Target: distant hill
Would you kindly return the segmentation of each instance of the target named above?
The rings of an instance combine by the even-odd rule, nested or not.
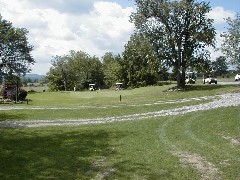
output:
[[[46,75],[32,74],[26,74],[24,77],[24,78],[28,79],[37,80],[35,79],[40,80],[46,77],[44,76]]]

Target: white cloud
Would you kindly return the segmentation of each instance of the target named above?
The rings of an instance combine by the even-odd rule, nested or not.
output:
[[[129,16],[135,10],[131,7],[124,8],[116,3],[97,0],[50,0],[46,1],[38,0],[0,0],[0,11],[3,18],[12,22],[15,27],[22,27],[27,28],[29,32],[28,36],[30,44],[34,46],[34,50],[32,53],[36,61],[37,62],[33,68],[33,73],[45,74],[49,69],[52,56],[65,54],[72,50],[81,50],[93,55],[100,57],[106,52],[120,53],[124,50],[124,46],[127,42],[134,29],[133,25],[129,21]],[[236,12],[226,10],[222,7],[216,7],[207,15],[211,18],[215,20],[214,25],[218,26],[226,23],[224,19],[228,17],[234,18]],[[218,46],[221,42],[219,35],[222,31],[218,31],[217,40]],[[221,53],[219,52],[212,52],[213,59]]]
[[[226,20],[225,19],[229,17],[232,18],[234,18],[236,13],[232,11],[228,10],[224,10],[224,8],[222,7],[216,7],[214,8],[210,11],[208,15],[210,17],[208,18],[214,19],[214,24],[217,25],[226,23]]]
[[[222,34],[226,29],[223,28],[226,26],[227,26],[226,19],[226,18],[230,17],[231,18],[235,18],[236,13],[234,11],[226,10],[222,7],[215,7],[209,12],[208,17],[212,19],[214,19],[214,25],[216,29],[217,27],[216,34],[216,49],[212,48],[209,49],[211,53],[211,60],[214,61],[220,56],[223,56],[223,54],[219,49],[221,46],[223,40],[221,36],[220,38],[220,34]]]
[[[33,73],[32,71],[33,74],[38,74],[45,75],[45,73],[49,71],[50,67],[52,66],[51,63],[36,63],[33,67],[32,65],[32,69]]]
[[[15,27],[22,27],[27,28],[29,32],[28,36],[30,44],[34,46],[34,50],[32,53],[37,63],[33,66],[33,73],[38,73],[45,74],[49,69],[52,56],[65,54],[72,50],[81,50],[93,55],[100,57],[106,52],[122,53],[124,47],[133,31],[133,26],[129,21],[129,17],[134,8],[124,8],[116,3],[90,0],[72,0],[68,1],[58,0],[58,4],[55,0],[43,1],[21,0],[0,0],[0,11],[4,19],[12,22]]]

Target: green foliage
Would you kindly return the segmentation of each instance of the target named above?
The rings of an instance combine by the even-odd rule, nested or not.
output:
[[[164,78],[164,73],[166,73],[167,69],[163,68],[160,63],[157,56],[148,40],[139,34],[135,34],[133,35],[132,35],[129,41],[125,46],[125,50],[123,53],[123,63],[122,61],[124,72],[125,72],[124,81],[128,86],[133,87],[139,87],[143,86],[156,84],[157,80],[159,80],[161,73],[163,78]]]
[[[113,53],[109,52],[108,53],[104,53],[106,54],[102,57],[103,66],[104,78],[104,82],[107,88],[108,88],[112,87],[115,83],[124,81],[123,80],[122,77],[122,69],[121,64],[122,58],[118,55],[119,56],[114,56]]]
[[[223,32],[225,33],[221,34],[221,37],[223,37],[223,42],[221,46],[221,49],[224,54],[229,58],[231,63],[234,65],[236,65],[237,69],[240,71],[240,32],[240,14],[237,14],[236,18],[235,19],[227,18],[226,21],[228,23],[229,27],[227,28],[227,32]]]
[[[91,83],[96,83],[99,88],[103,83],[103,77],[102,64],[97,57],[92,57],[86,53],[81,51],[76,52],[74,51],[69,51],[71,52],[67,55],[54,57],[52,61],[52,66],[46,77],[49,82],[49,86],[50,90],[65,90],[65,91],[74,89],[75,86],[77,90],[81,89],[88,88],[88,84]]]
[[[194,0],[190,1],[183,0],[179,1],[157,0],[136,0],[137,9],[136,13],[133,13],[131,19],[134,23],[137,29],[149,39],[160,60],[168,63],[168,65],[175,69],[177,73],[177,77],[178,87],[185,87],[185,72],[188,67],[202,67],[210,56],[206,48],[208,46],[214,46],[215,30],[213,26],[213,20],[208,18],[207,19],[207,14],[210,10],[209,4],[203,1],[199,2]]]
[[[27,36],[28,31],[26,29],[22,28],[16,28],[11,25],[13,24],[9,22],[0,18],[0,75],[3,76],[8,77],[14,75],[19,75],[24,74],[28,72],[30,72],[30,65],[34,64],[34,60],[30,53],[33,49],[33,46],[29,45],[28,41]]]
[[[216,76],[220,76],[227,73],[228,66],[227,64],[226,57],[222,56],[219,57],[215,60],[217,61],[212,62],[212,69],[214,72]]]

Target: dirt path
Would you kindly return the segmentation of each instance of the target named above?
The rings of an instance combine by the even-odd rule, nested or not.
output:
[[[161,140],[164,144],[164,147],[169,150],[173,156],[176,156],[179,160],[182,167],[190,167],[196,170],[200,176],[202,180],[208,180],[221,179],[220,176],[220,171],[215,164],[207,160],[207,158],[202,155],[192,151],[181,149],[181,146],[180,146],[175,142],[170,139],[168,134],[167,131],[173,124],[175,124],[178,119],[176,116],[172,116],[172,118],[170,118],[162,124],[163,125],[159,127],[159,136]],[[190,130],[188,126],[192,119],[191,117],[189,120],[186,120],[185,127],[186,128],[184,133],[186,133]],[[200,143],[203,145],[199,140],[193,139],[196,143]],[[194,134],[188,133],[188,137],[190,137],[194,136]],[[191,116],[195,119],[198,116]],[[204,145],[208,146],[210,145],[206,144]]]
[[[163,116],[172,116],[177,115],[184,114],[197,111],[203,111],[223,107],[236,106],[240,106],[240,93],[231,93],[216,96],[215,97],[211,97],[212,101],[208,103],[201,104],[190,106],[183,106],[183,107],[157,111],[144,113],[135,114],[120,116],[116,116],[103,118],[81,119],[70,119],[48,120],[34,120],[4,121],[0,121],[0,127],[33,127],[56,126],[74,126],[88,124],[95,124],[115,122],[124,121],[136,120],[152,118],[157,118]],[[106,108],[105,106],[103,107],[80,106],[78,107],[71,107],[67,108],[67,107],[60,108],[52,107],[51,109],[71,109],[76,108],[74,109],[89,108]],[[16,107],[6,108],[0,108],[0,110],[13,110],[27,108],[25,107]],[[166,101],[168,102],[158,102],[157,104],[174,103],[179,101]],[[190,99],[178,100],[183,102],[194,100],[198,100],[191,98]],[[45,107],[34,107],[30,109],[49,109]],[[198,99],[209,98],[210,97],[203,97]],[[156,104],[155,103],[147,105],[152,105]]]

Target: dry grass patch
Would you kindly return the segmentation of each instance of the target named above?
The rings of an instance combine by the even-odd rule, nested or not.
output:
[[[238,138],[227,136],[223,136],[223,138],[229,141],[231,141],[229,142],[233,145],[240,145],[240,138]]]
[[[216,166],[210,162],[209,162],[201,156],[197,154],[188,152],[185,152],[176,150],[172,152],[173,154],[174,155],[178,157],[183,166],[188,166],[192,167],[198,171],[202,178],[200,179],[207,180],[218,179],[220,178],[218,174],[219,174],[219,172],[218,168],[214,167]]]
[[[117,169],[110,167],[109,168],[109,164],[106,157],[102,156],[99,156],[92,164],[92,165],[91,169],[98,170],[98,171],[97,175],[92,179],[95,180],[99,180],[108,178],[114,173],[118,170]],[[91,170],[87,173],[91,174],[92,173]]]

